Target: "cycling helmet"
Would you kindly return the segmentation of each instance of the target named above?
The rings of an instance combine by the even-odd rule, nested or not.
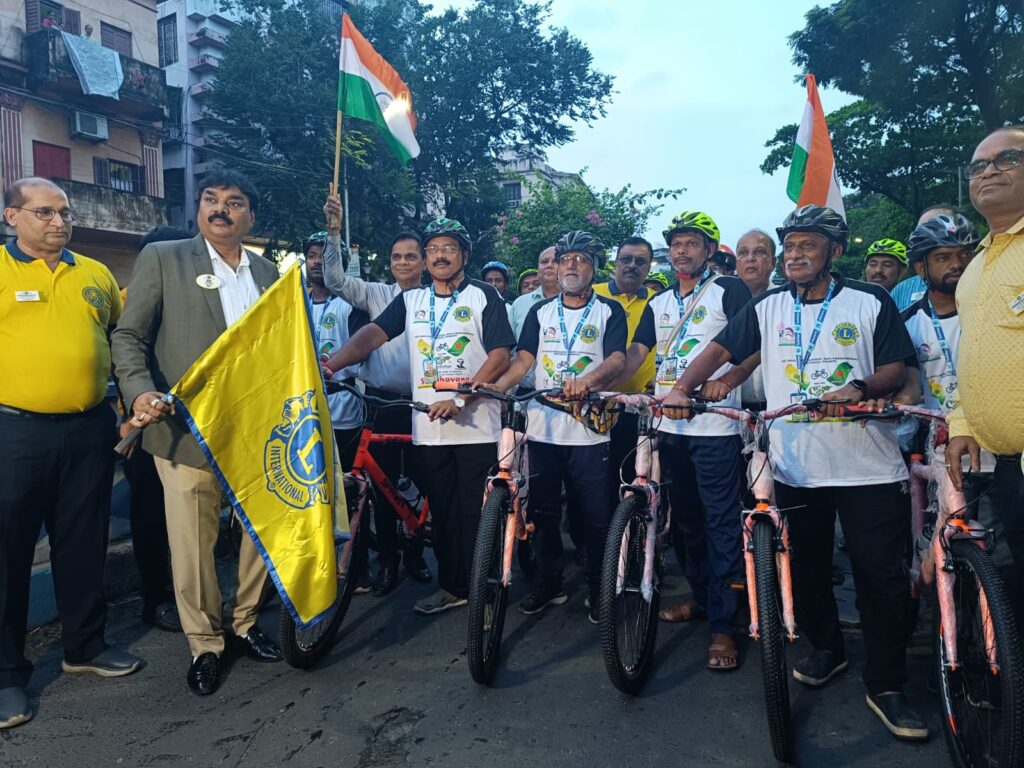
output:
[[[472,252],[472,242],[467,230],[459,221],[448,218],[439,218],[430,222],[425,229],[422,241],[424,249],[431,240],[437,237],[448,236],[458,241],[463,250]]]
[[[521,289],[521,285],[524,278],[533,275],[538,275],[539,273],[536,268],[527,268],[522,271],[518,276],[517,281],[517,289]]]
[[[508,267],[503,262],[495,260],[487,263],[481,268],[481,277],[485,276],[487,272],[495,269],[501,272],[505,279],[506,284],[510,284],[510,272]]]
[[[907,248],[902,242],[894,239],[883,238],[872,243],[867,250],[866,259],[869,259],[874,256],[889,256],[894,258],[901,263],[904,267],[908,265]]]
[[[786,236],[793,232],[813,232],[823,235],[833,243],[841,245],[845,248],[848,244],[849,238],[849,229],[843,217],[831,208],[810,204],[799,207],[789,214],[781,226],[776,230],[780,243],[784,242]]]
[[[710,261],[714,262],[729,271],[735,271],[736,265],[736,259],[735,254],[729,246],[719,245],[717,251],[711,256]]]
[[[320,231],[310,235],[303,241],[302,251],[304,256],[308,255],[309,250],[314,244],[319,244],[324,248],[329,234],[325,231]]]
[[[672,236],[679,232],[693,231],[701,233],[708,241],[712,241],[717,249],[721,238],[720,231],[716,223],[708,214],[698,211],[685,211],[672,219],[668,228],[663,233],[667,245],[671,245]]]
[[[583,253],[590,257],[593,262],[596,272],[604,269],[606,257],[606,246],[594,235],[585,231],[575,230],[565,234],[555,243],[555,253],[556,261],[561,259],[564,254],[571,252],[578,252]]]
[[[977,231],[968,219],[959,213],[951,216],[941,215],[927,220],[916,227],[909,237],[907,248],[910,263],[923,260],[928,253],[938,248],[949,247],[977,246],[981,239]]]
[[[645,281],[653,281],[659,283],[663,288],[667,289],[669,286],[669,281],[668,277],[664,272],[658,271],[651,271],[648,275]]]

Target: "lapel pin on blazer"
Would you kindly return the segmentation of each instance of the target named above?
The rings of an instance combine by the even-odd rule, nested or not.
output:
[[[222,282],[220,278],[212,274],[201,274],[197,276],[196,281],[197,285],[208,290],[214,290],[219,288]]]

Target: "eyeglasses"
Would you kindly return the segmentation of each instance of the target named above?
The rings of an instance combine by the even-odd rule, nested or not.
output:
[[[568,263],[574,263],[579,264],[583,263],[592,264],[593,260],[589,255],[578,252],[568,252],[557,257],[557,261],[559,264]]]
[[[433,256],[440,255],[453,256],[461,251],[460,247],[456,245],[429,245],[424,248],[426,254]]]
[[[647,257],[642,256],[618,255],[615,260],[615,264],[621,264],[625,266],[634,265],[642,267],[649,263]]]
[[[998,171],[1008,171],[1018,167],[1024,160],[1024,152],[1018,149],[1008,149],[1001,152],[991,159],[984,158],[973,161],[967,165],[965,171],[968,179],[976,179],[983,175],[990,164]]]
[[[57,210],[51,207],[30,208],[19,206],[11,206],[11,207],[32,212],[39,220],[46,221],[51,221],[57,214],[65,222],[71,223],[76,217],[75,211],[68,209]]]

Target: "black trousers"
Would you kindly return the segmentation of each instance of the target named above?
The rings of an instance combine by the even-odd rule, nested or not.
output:
[[[52,569],[65,659],[73,663],[86,662],[105,650],[104,633],[106,610],[103,586],[109,527],[110,503],[114,463],[115,415],[106,403],[85,413],[61,420],[0,414],[0,555],[0,687],[26,687],[33,668],[24,655],[30,580],[34,549],[44,522],[49,536]]]
[[[130,518],[133,552],[140,577],[141,594],[144,611],[151,610],[162,602],[173,601],[173,593],[163,490],[152,456],[137,445],[130,458],[123,462],[123,468],[130,487]]]
[[[609,493],[612,498],[617,498],[620,484],[620,472],[625,482],[632,482],[635,478],[635,450],[637,443],[637,434],[639,415],[631,413],[621,413],[615,425],[610,432],[609,455]]]
[[[870,693],[901,690],[906,678],[906,643],[908,632],[909,581],[905,556],[906,543],[910,535],[910,498],[901,482],[856,487],[797,488],[775,481],[777,507],[786,510],[792,548],[792,572],[795,608],[799,632],[808,638],[815,648],[829,650],[842,655],[844,648],[831,578],[834,531],[837,511],[845,535],[852,568],[867,655],[863,679]]]
[[[1014,607],[1018,624],[1024,624],[1024,578],[1021,573],[1024,568],[1024,475],[1021,468],[1021,455],[997,456],[992,492],[996,516],[1002,523],[1004,538],[1013,560],[1012,572],[1009,576],[1009,587],[1014,600]]]
[[[438,582],[441,588],[458,597],[468,597],[468,581],[479,523],[487,473],[497,462],[497,443],[483,443],[436,446],[415,446],[414,453],[417,466],[415,480],[429,502],[432,520],[434,551],[438,566]]]
[[[596,595],[600,585],[600,573],[612,510],[611,498],[606,491],[608,484],[608,444],[567,446],[528,441],[530,469],[529,515],[536,528],[534,535],[542,580],[560,586],[562,581],[562,559],[563,549],[560,526],[561,514],[561,490],[564,482],[570,497],[582,500],[581,510],[585,526],[584,539],[587,555],[587,578],[591,593]]]

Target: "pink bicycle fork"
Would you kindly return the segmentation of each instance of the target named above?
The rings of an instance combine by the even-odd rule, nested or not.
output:
[[[484,503],[497,482],[507,488],[511,498],[511,506],[504,532],[501,586],[507,588],[510,584],[513,559],[516,539],[525,541],[534,529],[533,523],[527,523],[519,494],[519,490],[524,477],[513,467],[520,451],[525,450],[526,436],[507,427],[502,429],[499,444],[499,464],[497,474],[488,477],[485,488]]]

